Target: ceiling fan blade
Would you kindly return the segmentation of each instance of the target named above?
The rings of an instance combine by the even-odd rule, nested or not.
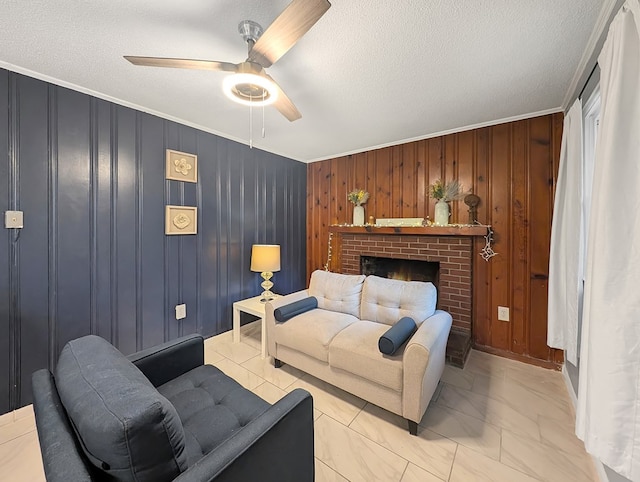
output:
[[[266,68],[272,65],[290,49],[323,15],[332,6],[328,0],[293,0],[265,31],[255,44],[249,54],[248,60],[258,63]]]
[[[152,57],[128,56],[123,57],[134,65],[143,66],[177,68],[235,72],[237,71],[237,65],[232,63],[202,60],[170,58]]]
[[[271,76],[265,73],[264,76],[272,82],[276,87],[278,91],[278,97],[273,106],[284,116],[290,121],[292,122],[301,118],[302,116],[291,100],[289,99],[279,85],[275,81]]]

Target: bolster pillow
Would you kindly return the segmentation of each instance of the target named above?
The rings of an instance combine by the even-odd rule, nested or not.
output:
[[[416,322],[411,318],[407,317],[403,317],[382,335],[379,340],[378,345],[380,352],[387,355],[393,355],[412,335],[416,329]]]
[[[317,308],[318,302],[314,295],[303,299],[283,306],[274,310],[274,317],[279,322],[284,322],[298,315],[311,310]]]

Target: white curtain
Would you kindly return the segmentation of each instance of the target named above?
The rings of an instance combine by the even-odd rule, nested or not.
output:
[[[550,347],[566,350],[567,359],[577,367],[577,351],[579,307],[582,302],[583,253],[582,204],[582,170],[583,162],[582,109],[581,100],[577,99],[564,118],[558,179],[556,189],[551,236],[549,275],[548,322],[547,343]]]
[[[576,433],[585,443],[586,449],[617,472],[635,481],[640,481],[640,98],[640,5],[638,0],[628,0],[613,21],[599,59],[601,70],[601,124],[596,148],[594,178],[588,238],[580,364]]]

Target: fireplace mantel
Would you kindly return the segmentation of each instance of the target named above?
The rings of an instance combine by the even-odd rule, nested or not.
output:
[[[333,225],[328,228],[330,232],[336,234],[354,234],[377,235],[412,235],[435,236],[486,236],[488,232],[488,227],[483,225],[471,226],[473,225],[427,226],[401,226],[395,227],[366,225],[368,226],[338,225]]]

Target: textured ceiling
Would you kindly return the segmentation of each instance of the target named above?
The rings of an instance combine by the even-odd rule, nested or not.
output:
[[[306,162],[477,125],[561,110],[606,0],[332,0],[332,7],[290,51],[268,70],[303,114],[303,118],[291,124],[272,107],[265,108],[266,138],[261,138],[262,109],[254,109],[253,146]],[[236,28],[242,19],[252,19],[266,28],[289,2],[285,0],[261,1],[237,0],[55,0],[3,0],[2,5],[3,26],[0,30],[0,66],[67,86],[244,142],[249,143],[249,109],[226,99],[220,89],[225,73],[132,66],[122,55],[178,57],[240,62],[246,58],[246,47]]]

